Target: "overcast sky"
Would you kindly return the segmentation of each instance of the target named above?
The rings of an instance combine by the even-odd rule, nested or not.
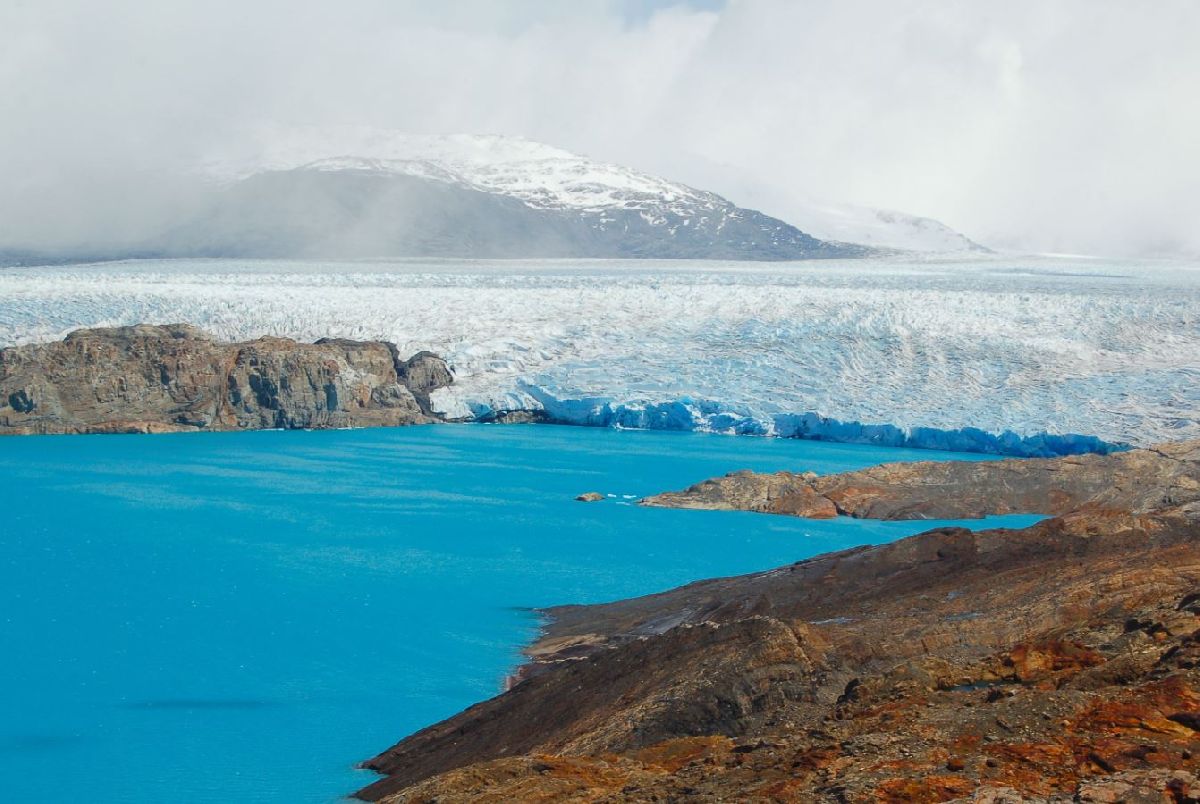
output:
[[[481,132],[517,134],[693,182],[732,183],[730,176],[802,198],[828,199],[933,216],[985,243],[1001,247],[1103,254],[1200,252],[1200,1],[1067,0],[950,2],[946,0],[659,0],[449,0],[304,2],[300,0],[76,0],[0,0],[0,237],[42,239],[138,226],[143,219],[170,207],[170,171],[220,153],[259,124],[367,124],[423,132]]]

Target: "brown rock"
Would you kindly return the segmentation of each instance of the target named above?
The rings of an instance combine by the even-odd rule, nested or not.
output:
[[[426,352],[401,363],[390,343],[326,339],[310,345],[271,336],[243,343],[219,343],[202,331],[187,325],[143,326],[78,330],[60,342],[0,349],[0,434],[150,432],[284,428],[323,428],[401,425],[434,421],[428,409],[428,393],[452,380],[442,360]]]
[[[512,690],[407,738],[367,764],[387,776],[357,795],[375,801],[939,801],[1194,801],[1198,738],[1192,713],[1200,710],[1200,509],[1190,497],[1197,450],[1193,443],[1100,458],[1044,462],[1026,471],[1010,466],[980,469],[1004,505],[1074,500],[1075,509],[1022,530],[937,529],[890,544],[842,551],[756,574],[698,582],[664,593],[601,605],[550,608],[551,622]],[[987,491],[968,471],[923,466],[824,478],[743,473],[700,485],[682,496],[690,507],[810,510],[811,491],[863,515],[935,510],[940,505],[977,510]],[[930,478],[951,483],[944,502],[924,486]],[[862,477],[892,479],[868,487]]]
[[[389,775],[358,794],[376,800],[430,775],[474,761],[534,752],[591,755],[644,749],[677,737],[739,734],[777,707],[811,698],[813,687],[809,674],[814,666],[805,630],[796,631],[773,619],[751,618],[723,626],[710,623],[671,629],[659,639],[630,641],[606,653],[606,661],[563,661],[553,673],[538,674],[514,686],[507,694],[468,709],[468,724],[452,719],[419,732],[392,749],[368,761],[364,766]],[[704,663],[704,672],[696,675],[675,672],[679,661]],[[525,725],[519,732],[511,729],[515,717]],[[627,669],[615,676],[612,667]]]
[[[1140,512],[1200,502],[1200,440],[1112,454],[981,462],[925,462],[882,465],[863,470],[819,477],[812,474],[739,472],[702,482],[680,492],[669,492],[646,498],[640,504],[661,507],[741,510],[802,516],[828,516],[831,512],[855,517],[881,519],[975,518],[996,514],[1021,513],[1066,514],[1087,503],[1121,511]]]
[[[1195,776],[1191,773],[1182,770],[1172,771],[1156,771],[1123,773],[1111,778],[1083,783],[1079,787],[1074,801],[1084,804],[1161,804],[1165,802],[1197,802],[1196,794],[1200,789]]]

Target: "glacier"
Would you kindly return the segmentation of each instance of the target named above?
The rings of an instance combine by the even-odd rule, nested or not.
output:
[[[310,340],[328,336],[395,341],[402,354],[428,349],[446,357],[456,374],[456,384],[434,395],[435,406],[450,418],[492,420],[518,410],[549,421],[596,426],[693,430],[1022,455],[1072,454],[1200,436],[1200,265],[1176,262],[1141,262],[987,255],[972,258],[900,258],[792,263],[614,260],[404,260],[398,261],[150,260],[0,269],[0,346],[57,338],[78,327],[186,321],[233,340],[268,334]]]

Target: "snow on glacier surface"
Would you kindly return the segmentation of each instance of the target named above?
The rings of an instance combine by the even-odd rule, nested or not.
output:
[[[1135,445],[1200,435],[1200,265],[997,257],[967,261],[873,260],[784,264],[663,261],[462,261],[302,262],[231,260],[140,261],[0,270],[0,346],[58,338],[77,327],[186,320],[232,340],[272,334],[307,340],[328,336],[393,340],[403,355],[427,348],[445,356],[456,371],[457,385],[435,397],[442,409],[456,415],[485,415],[491,410],[547,408],[558,419],[588,423],[788,434],[812,425],[793,415],[813,412],[845,422],[889,424],[900,430],[977,428],[990,433],[1077,433]]]

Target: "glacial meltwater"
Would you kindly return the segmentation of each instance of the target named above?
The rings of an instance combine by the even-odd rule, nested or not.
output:
[[[633,499],[737,469],[839,471],[891,460],[980,458],[975,456],[759,438],[566,427],[462,425],[380,430],[119,436],[37,436],[0,439],[0,601],[0,799],[6,802],[59,801],[332,802],[375,778],[352,767],[413,731],[497,693],[540,624],[529,607],[602,601],[654,592],[697,579],[760,570],[851,545],[886,542],[944,522],[808,521],[754,514],[643,509]],[[997,517],[968,526],[1024,526],[1037,517]],[[607,501],[585,505],[572,499],[587,490],[605,493]]]

